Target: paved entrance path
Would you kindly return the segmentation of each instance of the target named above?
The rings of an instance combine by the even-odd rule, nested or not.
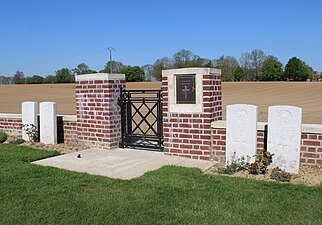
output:
[[[116,150],[102,150],[90,149],[92,150],[81,151],[45,159],[34,162],[32,163],[39,165],[55,167],[80,172],[84,172],[89,174],[105,176],[111,178],[126,179],[130,179],[138,177],[149,171],[155,170],[167,165],[174,165],[188,167],[194,167],[199,168],[204,171],[213,165],[212,161],[197,160],[173,156],[167,156],[160,152],[155,152],[139,150],[118,149]],[[77,158],[77,154],[81,154],[81,158]]]

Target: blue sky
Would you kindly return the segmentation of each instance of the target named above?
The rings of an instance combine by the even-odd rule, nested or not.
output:
[[[153,64],[156,59],[166,56],[170,57],[180,49],[188,49],[201,56],[212,59],[225,55],[231,55],[239,59],[242,53],[256,49],[262,49],[268,55],[274,55],[285,65],[290,57],[297,56],[316,70],[322,71],[322,1],[272,0],[267,1],[255,0],[210,1],[205,0],[193,1],[170,0],[100,1],[47,0],[35,1],[0,0],[0,75],[12,75],[18,70],[22,71],[28,76],[36,74],[49,75],[64,67],[73,68],[84,62],[93,69],[98,70],[102,69],[108,58],[107,46],[115,48],[114,59],[128,65],[136,65]]]

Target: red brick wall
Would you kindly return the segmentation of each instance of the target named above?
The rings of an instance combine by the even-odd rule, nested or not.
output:
[[[213,129],[213,144],[212,148],[213,152],[213,160],[220,163],[224,163],[225,162],[226,146],[226,130],[224,129]]]
[[[22,138],[22,119],[18,118],[12,118],[0,118],[0,131],[3,131],[10,135],[15,136]],[[64,137],[64,143],[76,144],[78,143],[77,132],[77,125],[76,121],[71,121],[65,120],[63,121]]]
[[[78,144],[77,124],[77,122],[75,121],[63,121],[64,137],[64,143],[71,144]]]
[[[318,165],[321,169],[322,167],[322,134],[316,134],[302,133],[301,138],[301,156],[300,160],[301,164],[310,165]]]
[[[322,168],[322,134],[316,134],[302,133],[301,140],[300,165],[304,165],[317,166]],[[225,163],[225,156],[226,134],[226,128],[221,128],[219,129],[213,129],[213,142],[214,160],[221,163]],[[264,131],[258,130],[257,143],[258,150],[264,148]]]
[[[22,123],[22,119],[20,118],[0,118],[0,131],[3,131],[10,135],[21,136],[22,136],[22,128],[21,130]]]
[[[78,125],[77,132],[79,143],[89,147],[108,148],[108,149],[118,147],[121,133],[120,132],[120,109],[118,105],[118,100],[120,88],[125,86],[125,79],[98,79],[96,80],[82,80],[76,81],[76,105],[77,123]]]
[[[221,79],[220,75],[211,75],[207,74],[203,76],[203,103],[204,113],[182,114],[184,113],[172,113],[168,111],[168,81],[166,76],[162,78],[163,107],[164,147],[164,154],[180,156],[197,159],[210,160],[210,147],[211,143],[210,138],[210,132],[211,122],[222,119],[222,104]]]

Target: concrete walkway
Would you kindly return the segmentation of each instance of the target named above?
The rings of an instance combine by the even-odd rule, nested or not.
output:
[[[188,167],[194,167],[199,168],[204,171],[213,165],[212,161],[197,160],[185,158],[184,157],[168,156],[160,152],[156,152],[139,150],[124,149],[110,150],[100,150],[92,149],[84,151],[77,152],[45,159],[33,162],[33,164],[55,167],[78,172],[84,172],[89,174],[98,175],[125,180],[138,177],[149,171],[152,171],[160,168],[166,165],[172,165]],[[81,158],[76,157],[81,153]]]

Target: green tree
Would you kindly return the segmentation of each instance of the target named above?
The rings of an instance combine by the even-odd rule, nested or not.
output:
[[[288,62],[285,67],[284,76],[283,76],[285,80],[304,81],[305,81],[311,76],[312,72],[312,68],[307,65],[306,64],[305,62],[296,57],[292,57]]]
[[[56,76],[50,75],[49,75],[45,77],[44,83],[49,83],[47,84],[52,83],[57,83]]]
[[[21,71],[17,71],[14,76],[13,79],[13,84],[24,84],[25,82],[25,76],[23,72]]]
[[[59,83],[71,83],[75,81],[75,80],[74,76],[73,76],[71,71],[67,68],[63,68],[60,70],[56,71],[56,82]]]
[[[98,73],[96,72],[98,71],[92,70],[84,63],[79,64],[76,68],[75,67],[72,71],[73,74],[76,75],[87,74]]]
[[[119,72],[125,74],[126,80],[126,81],[131,82],[135,82],[144,81],[145,75],[143,70],[138,66],[128,66],[124,68]]]
[[[241,81],[245,80],[246,77],[244,69],[239,66],[235,69],[234,74],[235,81]]]
[[[212,61],[208,59],[209,60],[205,61],[204,67],[209,67],[209,68],[213,67],[212,62]]]
[[[262,74],[260,77],[261,80],[266,81],[279,81],[282,79],[283,71],[283,66],[281,62],[279,62],[277,58],[273,56],[268,56],[263,63],[262,70]]]
[[[33,75],[32,77],[28,77],[26,80],[26,83],[29,84],[43,84],[45,80],[45,78],[41,76],[37,75]]]

